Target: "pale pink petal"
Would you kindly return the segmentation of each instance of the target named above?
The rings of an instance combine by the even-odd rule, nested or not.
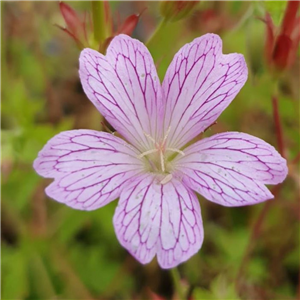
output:
[[[247,134],[236,132],[225,132],[202,140],[190,146],[184,150],[185,156],[177,159],[174,163],[178,172],[177,176],[181,177],[185,184],[209,200],[225,206],[240,206],[253,204],[273,198],[273,196],[264,184],[277,184],[282,182],[286,177],[288,171],[286,161],[274,148],[274,147],[260,139]]]
[[[194,193],[175,179],[165,184],[160,183],[161,179],[150,174],[139,178],[131,183],[126,190],[122,191],[119,203],[114,216],[114,225],[119,242],[138,260],[144,264],[150,262],[156,253],[159,265],[163,268],[172,268],[185,261],[198,251],[201,247],[203,240],[203,229],[199,203]]]
[[[85,49],[81,52],[80,59],[80,67],[79,72],[82,85],[85,92],[88,97],[102,114],[118,132],[139,149],[143,151],[149,148],[151,141],[146,135],[147,134],[155,139],[160,132],[161,125],[157,124],[156,120],[163,120],[156,115],[162,110],[161,86],[152,57],[146,47],[140,42],[125,35],[119,35],[112,40],[107,50],[107,55],[105,56],[94,50],[90,49]]]
[[[230,103],[234,98],[247,80],[247,68],[243,55],[234,53],[225,55],[222,54],[222,42],[219,36],[212,34],[206,34],[181,48],[174,58],[168,69],[163,82],[163,92],[166,99],[165,118],[164,127],[166,131],[170,126],[170,147],[178,149],[183,146],[189,141],[203,131],[217,119],[222,112]]]
[[[89,130],[73,130],[59,133],[49,141],[39,153],[38,157],[34,162],[34,168],[38,174],[44,177],[56,179],[46,189],[46,194],[57,201],[77,209],[86,210],[92,210],[103,206],[118,197],[125,184],[135,175],[140,173],[143,167],[139,159],[137,151],[129,145],[123,140],[108,133]]]

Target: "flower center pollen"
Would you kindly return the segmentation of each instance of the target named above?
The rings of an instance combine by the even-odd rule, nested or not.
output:
[[[153,137],[151,137],[148,133],[144,132],[145,136],[149,138],[153,143],[155,147],[142,153],[138,156],[140,158],[147,157],[150,167],[151,171],[158,172],[167,173],[171,170],[168,170],[167,166],[169,155],[167,154],[168,152],[181,154],[183,156],[185,155],[184,152],[178,149],[166,147],[166,143],[168,136],[170,132],[170,127],[169,127],[164,137],[161,141],[157,142]],[[167,177],[172,174],[169,174],[162,182],[167,178]]]

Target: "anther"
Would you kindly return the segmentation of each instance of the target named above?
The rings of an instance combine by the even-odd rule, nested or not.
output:
[[[147,151],[146,151],[142,153],[139,155],[138,154],[138,158],[141,158],[149,154],[154,153],[158,151],[158,149],[152,149]]]

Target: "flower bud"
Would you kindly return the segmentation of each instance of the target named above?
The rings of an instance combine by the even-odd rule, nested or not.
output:
[[[288,66],[290,57],[289,58],[291,51],[293,42],[292,41],[287,35],[283,34],[282,34],[277,37],[277,40],[275,46],[273,50],[272,57],[273,64],[275,65],[277,69],[282,70],[286,68]]]
[[[81,20],[81,19],[78,15],[75,10],[65,3],[64,2],[60,2],[59,4],[60,10],[66,24],[66,27],[62,27],[58,25],[57,26],[69,35],[75,41],[79,48],[83,48],[88,46],[88,43],[86,33],[87,26],[86,22]]]
[[[180,20],[188,16],[199,2],[200,1],[161,1],[160,4],[160,10],[161,16],[165,18],[165,20],[172,22]]]
[[[297,14],[299,6],[299,1],[288,1],[287,5],[281,25],[279,29],[279,34],[275,35],[276,29],[269,14],[267,13],[265,18],[266,28],[266,33],[265,54],[267,63],[270,68],[278,71],[282,71],[290,67],[294,62],[296,58],[297,50],[299,44],[300,38],[299,18],[297,18]]]
[[[119,34],[125,34],[131,36],[133,32],[136,27],[141,16],[145,9],[140,13],[138,14],[131,15],[128,17],[126,19],[117,29],[117,30],[112,32],[112,35],[105,39],[104,43],[101,45],[100,52],[104,53],[112,39],[113,39],[113,37]]]
[[[126,18],[126,19],[122,25],[120,27],[117,32],[119,34],[121,33],[126,34],[130,36],[132,34],[138,23],[140,15],[138,15],[134,14]]]
[[[83,33],[82,30],[82,23],[75,10],[65,3],[64,2],[60,2],[59,5],[61,13],[65,21],[66,25],[66,26],[70,32],[77,36]]]

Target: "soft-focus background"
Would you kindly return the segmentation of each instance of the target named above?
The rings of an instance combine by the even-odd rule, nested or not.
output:
[[[2,57],[2,118],[1,122],[2,148],[2,299],[176,299],[172,279],[168,271],[161,270],[155,260],[144,266],[140,264],[123,249],[116,239],[112,222],[116,201],[101,209],[92,212],[76,211],[45,197],[44,189],[51,181],[40,178],[33,170],[32,163],[38,152],[49,139],[60,131],[76,128],[86,128],[104,130],[101,124],[102,118],[83,93],[78,76],[78,58],[80,51],[73,40],[54,24],[65,25],[58,2],[2,2]],[[190,299],[299,299],[299,49],[298,59],[280,78],[277,89],[279,111],[283,133],[284,152],[289,164],[289,176],[281,186],[272,190],[276,198],[270,202],[243,208],[226,208],[211,203],[200,197],[205,234],[203,247],[193,258],[179,266],[182,287]],[[222,37],[224,44],[224,53],[237,52],[244,54],[250,71],[248,82],[233,102],[221,116],[217,124],[206,132],[206,136],[229,130],[245,132],[260,137],[278,148],[276,123],[273,116],[272,97],[274,93],[274,78],[264,59],[266,36],[266,25],[262,20],[268,11],[276,27],[280,25],[286,2],[224,2],[202,1],[196,6],[191,14],[182,20],[170,23],[159,32],[149,46],[162,79],[167,67],[176,51],[187,42],[207,32],[214,32]],[[119,25],[130,15],[144,11],[132,36],[146,42],[161,20],[158,2],[119,2],[109,2],[115,27]],[[84,11],[90,11],[91,2],[67,2],[83,17]]]

